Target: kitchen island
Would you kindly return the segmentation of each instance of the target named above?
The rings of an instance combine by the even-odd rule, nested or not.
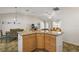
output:
[[[21,52],[31,52],[37,49],[44,50],[50,52],[62,52],[62,32],[48,31],[25,31],[23,32],[18,32],[18,51]]]

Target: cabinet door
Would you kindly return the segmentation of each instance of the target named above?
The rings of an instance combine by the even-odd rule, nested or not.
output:
[[[50,52],[55,52],[56,50],[56,41],[55,36],[49,34],[45,34],[45,49]]]
[[[37,33],[37,48],[40,49],[44,49],[44,33]]]
[[[50,51],[50,39],[48,34],[45,34],[45,49],[48,51]]]
[[[27,35],[23,36],[23,51],[28,52],[29,52],[33,51],[36,47],[36,41],[35,34],[30,34],[32,35]]]

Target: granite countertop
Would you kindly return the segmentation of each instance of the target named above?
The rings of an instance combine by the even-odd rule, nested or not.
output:
[[[59,36],[57,35],[62,35],[64,33],[62,32],[51,31],[44,31],[40,30],[42,31],[24,31],[20,34],[22,35],[26,35],[36,33],[44,33],[54,35]]]

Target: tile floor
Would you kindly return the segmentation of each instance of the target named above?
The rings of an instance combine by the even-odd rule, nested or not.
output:
[[[0,52],[17,52],[18,50],[18,43],[17,42],[19,41],[15,40],[7,43],[5,41],[1,42],[0,40]]]
[[[79,46],[72,44],[65,42],[63,44],[63,52],[79,52]]]

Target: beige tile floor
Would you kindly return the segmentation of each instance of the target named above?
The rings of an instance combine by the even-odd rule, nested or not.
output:
[[[79,52],[79,46],[69,43],[65,42],[63,44],[63,51],[66,52]]]
[[[18,50],[18,43],[17,42],[19,41],[15,40],[7,43],[4,41],[1,42],[0,40],[0,52],[17,52]]]

